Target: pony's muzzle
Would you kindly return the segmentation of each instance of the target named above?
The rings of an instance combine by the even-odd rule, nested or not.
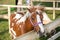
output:
[[[42,33],[40,29],[37,33],[38,33],[39,37],[42,37],[44,35],[45,31],[43,32]]]
[[[43,28],[39,30],[42,32],[40,33],[44,33],[44,28]]]

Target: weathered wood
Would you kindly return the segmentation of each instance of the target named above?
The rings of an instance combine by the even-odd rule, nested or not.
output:
[[[0,6],[9,7],[16,7],[27,8],[31,6],[24,6],[12,5],[0,5]],[[45,10],[54,10],[54,8],[52,7],[45,7]],[[60,10],[60,8],[55,8],[55,10]],[[35,7],[36,7],[36,6],[35,5]]]
[[[46,25],[44,25],[45,28],[45,32],[49,33],[53,30],[59,26],[60,26],[60,18],[59,18],[54,21]]]
[[[53,10],[54,8],[53,13],[53,19],[55,19],[55,1],[53,1]]]
[[[60,0],[32,0],[35,1],[46,2],[54,2],[52,1],[60,2]]]
[[[58,32],[58,33],[54,35],[50,38],[47,40],[54,40],[60,36],[60,32]]]
[[[34,39],[39,38],[39,36],[36,32],[32,31],[31,31],[27,33],[22,35],[19,37],[14,40],[36,40]]]

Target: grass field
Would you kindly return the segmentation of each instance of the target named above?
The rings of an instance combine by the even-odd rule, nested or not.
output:
[[[0,40],[11,40],[11,38],[9,32],[8,20],[4,19],[0,19]],[[15,0],[0,0],[0,5],[4,4],[7,5],[5,4],[11,5],[15,5]],[[5,10],[1,10],[0,8],[0,15],[3,14],[1,15],[6,14],[7,14],[7,9]],[[0,7],[1,8],[6,8],[4,7]],[[12,8],[12,10],[13,10],[13,9]]]
[[[9,35],[9,30],[8,27],[9,29],[8,24],[8,20],[4,19],[0,19],[0,40],[11,40],[10,36]]]

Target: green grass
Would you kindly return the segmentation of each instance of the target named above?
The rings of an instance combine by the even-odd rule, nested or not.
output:
[[[0,15],[4,14],[8,14],[8,10],[6,9],[4,10],[0,10]],[[17,11],[16,10],[16,8],[11,8],[11,12]]]
[[[9,13],[6,11],[8,10],[0,10],[0,15],[5,14]]]
[[[8,30],[9,27],[8,24],[8,20],[4,19],[0,19],[0,40],[11,40],[9,32],[9,28]]]
[[[0,0],[0,5],[11,5],[15,5],[15,0]],[[6,10],[2,10],[0,9],[0,14],[7,14],[7,12],[8,14],[7,9]],[[5,8],[6,7],[2,7],[0,6],[0,8]],[[13,12],[14,9],[15,8],[11,9]]]

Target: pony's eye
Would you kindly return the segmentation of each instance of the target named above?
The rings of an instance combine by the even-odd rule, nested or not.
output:
[[[36,14],[39,14],[37,11]]]
[[[33,16],[32,19],[33,20],[34,20]]]

